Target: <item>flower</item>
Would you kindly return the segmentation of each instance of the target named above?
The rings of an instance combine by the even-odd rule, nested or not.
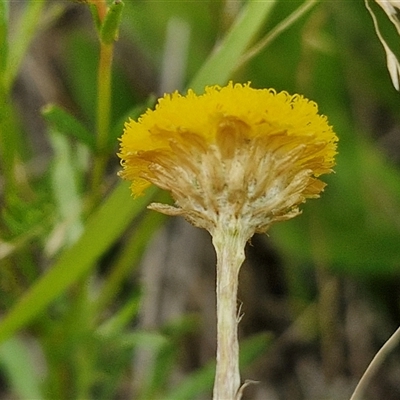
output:
[[[208,86],[203,95],[197,95],[190,89],[185,97],[177,92],[166,95],[160,99],[154,110],[149,110],[136,121],[130,120],[126,123],[119,154],[123,169],[119,174],[122,178],[132,181],[131,188],[134,196],[140,196],[149,185],[153,184],[170,192],[176,205],[152,204],[150,208],[169,215],[182,215],[194,225],[205,228],[212,234],[216,228],[234,221],[234,225],[244,226],[248,240],[255,232],[266,232],[273,222],[292,218],[300,213],[298,206],[308,198],[317,198],[326,185],[318,177],[333,171],[337,138],[325,116],[319,115],[317,105],[300,95],[294,95],[269,89],[256,89],[247,84],[234,84],[230,82],[226,87]]]
[[[149,185],[153,184],[170,192],[175,202],[175,206],[153,203],[150,208],[169,215],[182,215],[194,225],[207,229],[211,234],[217,258],[216,288],[217,306],[217,345],[216,370],[213,399],[240,399],[245,384],[240,388],[238,327],[237,292],[239,271],[245,258],[244,246],[255,232],[266,232],[273,222],[292,218],[300,213],[298,206],[308,198],[318,197],[326,185],[318,177],[333,171],[337,137],[324,116],[318,114],[317,105],[301,96],[267,89],[255,89],[246,85],[229,83],[226,87],[213,86],[207,87],[204,94],[198,96],[190,89],[185,97],[176,92],[160,99],[155,110],[149,110],[136,121],[126,122],[119,155],[123,169],[119,174],[122,178],[132,181],[131,188],[134,196],[140,196]]]

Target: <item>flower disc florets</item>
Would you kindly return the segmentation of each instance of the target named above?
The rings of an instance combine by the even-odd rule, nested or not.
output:
[[[215,227],[233,219],[246,227],[249,237],[255,232],[265,232],[273,222],[292,218],[299,213],[298,205],[308,198],[318,197],[325,185],[318,177],[333,170],[337,138],[326,118],[318,113],[317,105],[300,95],[290,95],[286,92],[278,93],[271,89],[254,89],[247,85],[229,83],[226,87],[215,86],[207,87],[204,94],[198,96],[190,89],[185,97],[176,92],[160,99],[155,110],[149,110],[136,121],[127,121],[121,141],[120,156],[123,168],[119,176],[132,181],[131,188],[134,196],[138,196],[151,184],[170,191],[176,203],[176,207],[152,203],[151,208],[170,215],[182,215],[195,225],[205,228],[212,233]]]

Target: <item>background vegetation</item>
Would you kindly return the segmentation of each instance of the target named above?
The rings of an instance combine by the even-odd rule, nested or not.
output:
[[[192,87],[200,94],[206,84],[224,84],[230,80],[302,94],[316,101],[340,137],[336,174],[328,177],[328,187],[320,200],[307,202],[300,217],[273,227],[268,236],[256,236],[248,248],[248,260],[242,271],[240,297],[245,315],[241,323],[243,377],[260,381],[246,390],[246,399],[347,399],[372,357],[400,322],[400,142],[399,93],[393,88],[385,62],[385,55],[363,1],[339,1],[151,1],[143,0],[109,3],[111,11],[104,21],[100,6],[53,0],[24,1],[0,0],[0,311],[0,397],[6,399],[210,399],[215,345],[214,260],[208,236],[178,219],[172,221],[145,209],[150,200],[166,195],[150,189],[145,197],[133,201],[127,185],[116,176],[119,167],[116,152],[124,121],[153,106],[156,97],[167,91]],[[396,349],[371,383],[367,399],[400,399],[400,350]],[[387,37],[397,51],[400,40],[385,15],[380,15]],[[115,54],[111,70],[106,56]],[[258,43],[262,44],[254,54],[247,52]]]

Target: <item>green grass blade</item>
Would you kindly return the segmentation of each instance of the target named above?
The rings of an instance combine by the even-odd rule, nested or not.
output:
[[[16,77],[23,59],[30,44],[39,26],[40,18],[43,8],[46,4],[46,0],[38,0],[36,1],[32,1],[26,2],[26,8],[19,23],[20,28],[17,34],[13,40],[13,45],[9,47],[8,57],[4,79],[4,84],[6,91],[10,90]]]
[[[130,236],[120,254],[114,263],[113,268],[105,281],[101,290],[101,294],[94,306],[96,314],[101,315],[105,308],[110,305],[119,292],[122,284],[128,275],[132,273],[133,269],[137,265],[154,233],[161,225],[165,220],[166,216],[159,213],[147,213],[135,228],[134,233]]]
[[[3,77],[1,75],[5,69],[8,52],[8,28],[9,6],[9,0],[0,0],[0,82]]]
[[[4,343],[0,347],[0,364],[5,372],[14,394],[15,394],[22,399],[30,399],[41,400],[42,398],[40,387],[41,385],[41,379],[38,375],[36,367],[31,356],[30,351],[22,340],[15,338],[13,338]]]
[[[204,86],[211,84],[218,84],[222,85],[226,83],[235,69],[239,61],[240,57],[248,47],[261,27],[276,1],[275,0],[263,1],[250,0],[244,7],[238,18],[216,51],[213,52],[192,81],[189,86],[196,92],[200,93],[204,90]]]
[[[121,309],[114,313],[114,315],[107,320],[98,330],[100,334],[105,335],[117,335],[122,332],[127,325],[133,321],[139,311],[141,302],[141,292],[138,293],[134,293],[130,299],[125,303]]]
[[[129,196],[129,191],[127,182],[121,182],[113,192],[88,221],[85,230],[79,240],[64,252],[46,275],[40,278],[24,295],[4,318],[0,325],[0,342],[4,341],[19,329],[27,325],[31,321],[69,286],[80,278],[92,268],[95,263],[122,233],[130,222],[149,202],[155,190],[148,190],[145,196],[141,197],[134,201]]]

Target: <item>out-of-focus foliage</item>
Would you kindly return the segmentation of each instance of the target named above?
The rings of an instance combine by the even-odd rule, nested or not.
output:
[[[400,145],[399,94],[393,87],[386,66],[385,53],[377,39],[372,20],[362,1],[174,1],[126,1],[121,13],[104,28],[97,27],[87,5],[61,1],[0,1],[0,340],[5,343],[0,347],[1,395],[19,398],[131,398],[191,398],[208,394],[212,384],[212,361],[178,379],[174,372],[184,357],[182,343],[198,331],[201,322],[188,315],[158,329],[142,330],[139,323],[143,291],[138,278],[139,265],[153,236],[165,222],[165,218],[145,210],[147,203],[164,195],[154,190],[134,202],[125,183],[118,182],[118,138],[128,117],[137,118],[163,92],[192,87],[200,93],[207,84],[251,81],[253,87],[267,87],[299,93],[316,101],[340,137],[336,173],[326,178],[328,185],[320,200],[306,202],[302,216],[271,228],[269,243],[279,255],[288,280],[287,302],[294,305],[293,327],[307,326],[310,341],[329,337],[315,323],[314,304],[320,301],[308,279],[316,269],[336,279],[359,279],[369,287],[378,282],[396,282],[400,274]],[[99,145],[98,134],[102,123],[98,95],[103,83],[96,81],[101,46],[113,46],[112,81],[106,141]],[[246,52],[299,7],[309,2],[311,7],[248,62],[240,63]],[[249,365],[285,339],[261,334],[246,339],[242,347],[244,364]],[[132,388],[132,366],[137,352],[151,352],[153,363],[142,366],[146,377],[141,388]],[[400,44],[400,39],[390,27],[390,21],[381,18],[381,26],[394,48]],[[398,315],[398,309],[385,308],[385,299],[379,298],[386,326],[391,326],[390,314]],[[366,296],[374,301],[380,293],[376,288]],[[93,185],[95,173],[101,174],[101,184]],[[111,43],[117,28],[120,21],[118,41]]]
[[[272,236],[278,237],[283,246],[287,246],[295,257],[312,260],[313,254],[323,248],[324,263],[347,273],[374,275],[398,273],[400,267],[399,238],[399,222],[396,211],[400,206],[400,183],[397,164],[399,160],[398,148],[385,148],[385,140],[394,140],[393,146],[398,146],[396,135],[398,94],[392,86],[386,68],[384,54],[372,32],[366,32],[365,27],[371,27],[371,20],[363,5],[348,2],[345,8],[332,4],[331,12],[320,10],[315,13],[314,20],[309,22],[309,31],[303,42],[304,55],[299,57],[298,62],[303,64],[300,80],[304,88],[303,92],[317,101],[321,109],[329,118],[340,138],[340,149],[337,161],[336,175],[330,177],[326,193],[318,204],[305,205],[305,218],[277,226]],[[289,241],[285,235],[291,235]],[[355,20],[351,15],[358,15]]]

